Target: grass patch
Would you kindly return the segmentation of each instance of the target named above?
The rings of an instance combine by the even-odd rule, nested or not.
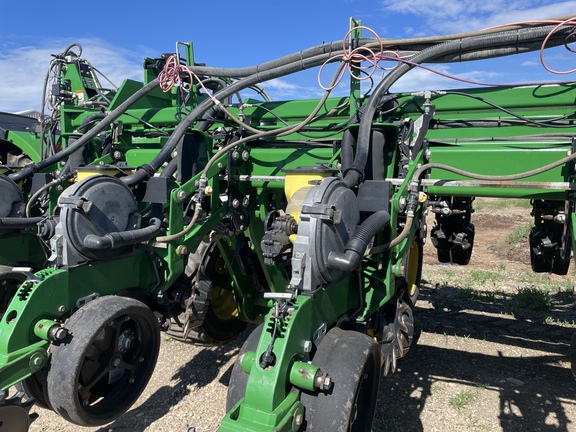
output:
[[[476,289],[466,288],[461,289],[461,294],[460,298],[466,300],[479,302],[488,303],[492,304],[496,302],[497,298],[497,292],[491,291],[485,291]]]
[[[512,296],[506,305],[506,312],[518,317],[525,315],[527,311],[548,312],[552,305],[551,295],[548,291],[533,287],[525,287],[519,289],[517,293]]]
[[[466,390],[459,393],[452,397],[449,402],[454,408],[458,409],[462,409],[469,405],[472,402],[477,399],[479,392],[478,388],[474,390],[470,391]]]
[[[531,209],[532,207],[529,199],[518,199],[496,198],[480,198],[476,200],[474,206],[477,210],[496,209],[503,209],[513,207]]]
[[[499,281],[503,278],[501,274],[497,272],[488,271],[471,269],[469,275],[469,279],[472,283],[476,283],[483,286],[486,282],[492,282],[494,283]]]
[[[515,296],[516,300],[520,307],[530,309],[536,311],[546,311],[550,309],[551,305],[551,298],[549,292],[533,287],[527,287],[525,288],[520,288]]]
[[[533,225],[532,222],[530,222],[520,227],[519,227],[510,233],[504,240],[504,244],[515,244],[520,242],[529,235],[531,229]]]

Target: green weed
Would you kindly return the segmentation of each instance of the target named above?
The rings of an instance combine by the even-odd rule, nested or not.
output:
[[[478,391],[462,391],[454,396],[450,399],[450,403],[454,408],[459,409],[465,408],[467,406],[472,402],[477,399],[478,395]]]
[[[520,242],[529,235],[531,229],[533,225],[532,222],[530,222],[520,227],[519,227],[510,233],[504,240],[504,244],[515,244]]]

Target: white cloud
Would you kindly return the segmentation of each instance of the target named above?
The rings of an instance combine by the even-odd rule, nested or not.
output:
[[[382,0],[385,11],[411,15],[424,20],[420,28],[409,27],[405,31],[411,35],[420,34],[457,33],[478,30],[493,26],[522,21],[550,18],[561,16],[574,16],[576,12],[576,1],[568,1],[553,3],[541,0],[486,0],[481,2],[476,0],[436,0],[432,2],[428,0]]]
[[[319,97],[323,94],[323,90],[318,86],[303,86],[287,79],[282,79],[278,78],[262,83],[261,85],[270,95],[273,100],[302,99]],[[313,82],[315,81],[303,80],[298,80],[302,82]]]
[[[73,42],[77,42],[83,47],[82,56],[118,86],[127,78],[142,80],[143,74],[142,66],[145,55],[132,50],[128,50],[113,46],[100,39],[88,39],[72,40],[58,39],[38,41],[31,41],[27,46],[21,45],[20,40],[18,48],[10,41],[0,39],[0,94],[0,111],[14,112],[32,109],[40,110],[42,102],[42,91],[45,78],[53,55],[63,52],[65,48]],[[101,85],[108,86],[107,81],[103,80]]]
[[[419,68],[413,69],[403,76],[392,86],[391,91],[397,92],[450,89],[468,87],[475,84],[494,84],[500,76],[498,72],[481,70],[471,70],[464,72],[456,72],[450,66],[444,65],[433,65],[433,69],[441,74],[438,74],[425,69]]]

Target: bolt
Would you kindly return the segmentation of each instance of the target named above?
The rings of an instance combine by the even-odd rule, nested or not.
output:
[[[177,196],[178,200],[182,202],[183,201],[185,200],[187,196],[185,191],[181,190],[179,192],[178,190]]]
[[[240,204],[239,200],[238,199],[234,199],[232,202],[233,209],[234,208],[238,208]]]
[[[58,307],[58,312],[62,313],[65,312],[66,309],[64,305],[62,305]]]
[[[42,357],[43,356],[35,355],[30,359],[30,362],[32,366],[37,368],[41,367],[44,361]]]
[[[53,339],[56,341],[61,341],[65,339],[68,335],[68,331],[66,328],[60,327],[53,332]]]
[[[239,229],[241,230],[239,231],[244,231],[246,229],[244,225],[240,225]]]
[[[240,156],[239,152],[236,150],[232,152],[232,156],[233,160],[238,160]]]
[[[246,150],[245,149],[242,153],[242,158],[245,162],[246,161],[249,159],[249,152]]]
[[[248,196],[244,197],[242,205],[244,206],[242,207],[248,207],[250,200]]]
[[[182,245],[177,248],[177,254],[180,256],[185,256],[188,252],[187,247],[183,245]]]
[[[130,378],[129,381],[130,385],[131,384],[135,382],[134,378]]]
[[[297,427],[301,426],[303,422],[303,415],[300,413],[296,414],[296,415],[294,419],[294,422]]]
[[[122,360],[118,357],[117,357],[113,358],[113,359],[111,363],[113,367],[118,367],[120,365],[121,361]]]
[[[326,391],[330,389],[332,382],[331,383],[331,378],[325,373],[320,370],[319,369],[314,380],[315,387],[322,391]]]
[[[88,401],[87,399],[83,401],[83,404],[84,406],[88,406],[90,404],[89,399]]]
[[[145,359],[144,358],[144,357],[139,357],[138,360],[138,362],[142,363],[142,361],[143,363]]]
[[[114,158],[117,159],[121,159],[123,155],[120,151],[115,151],[114,154]]]
[[[218,163],[217,166],[220,170],[221,169],[223,168],[223,164],[222,163]]]
[[[307,353],[311,352],[312,348],[312,342],[310,341],[306,341],[304,344],[304,351]]]
[[[403,210],[406,206],[406,198],[404,197],[400,197],[398,202],[400,207],[400,209],[402,209]]]

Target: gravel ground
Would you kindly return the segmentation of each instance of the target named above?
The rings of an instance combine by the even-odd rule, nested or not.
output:
[[[502,246],[502,240],[511,229],[526,223],[529,211],[525,208],[489,209],[486,213],[477,215],[476,242],[472,264],[465,268],[437,265],[433,246],[425,247],[424,283],[416,310],[417,341],[406,358],[400,359],[396,373],[382,378],[373,431],[378,432],[524,431],[563,432],[576,431],[576,386],[566,357],[571,336],[576,329],[576,295],[565,290],[551,297],[551,307],[543,311],[522,310],[515,314],[509,312],[519,288],[538,284],[553,292],[576,282],[574,271],[564,278],[547,275],[531,275],[526,244]],[[81,428],[67,423],[50,411],[35,409],[39,416],[30,431],[131,431],[185,432],[193,426],[197,432],[216,431],[224,414],[227,386],[235,356],[250,330],[250,326],[236,341],[223,347],[197,347],[164,338],[157,367],[149,385],[137,403],[121,418],[102,428]],[[502,276],[492,276],[499,268]]]

